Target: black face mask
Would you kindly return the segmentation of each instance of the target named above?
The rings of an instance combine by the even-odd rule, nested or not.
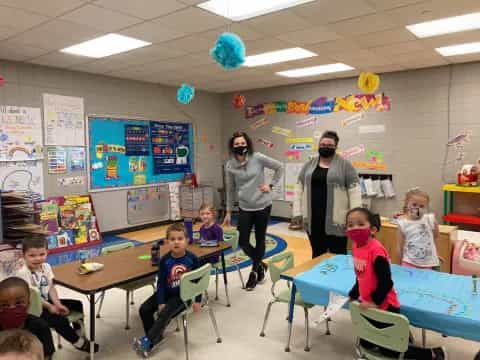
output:
[[[334,156],[336,151],[336,149],[335,148],[323,147],[319,147],[318,151],[320,156],[324,158],[328,158]]]
[[[237,155],[243,156],[243,155],[247,154],[248,150],[247,146],[238,146],[233,148],[233,153]]]

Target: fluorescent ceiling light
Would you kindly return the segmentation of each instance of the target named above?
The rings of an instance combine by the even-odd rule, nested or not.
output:
[[[307,58],[317,56],[317,54],[302,48],[297,47],[295,48],[291,48],[269,52],[259,54],[246,57],[243,65],[247,67],[252,67],[278,63],[285,62]]]
[[[480,12],[452,17],[426,22],[406,26],[407,29],[419,38],[423,38],[459,32],[477,29],[480,29]]]
[[[309,67],[301,68],[278,72],[276,74],[281,76],[288,77],[304,77],[317,75],[330,73],[341,72],[355,69],[348,65],[341,63],[335,63],[331,64]]]
[[[238,21],[247,19],[288,8],[315,1],[316,0],[211,0],[198,4],[197,6],[206,10],[234,21]]]
[[[60,50],[62,52],[94,58],[101,58],[125,52],[150,45],[151,43],[125,36],[111,33],[94,39],[71,46]]]
[[[444,56],[450,56],[470,54],[475,53],[479,53],[480,51],[480,42],[474,42],[472,43],[467,43],[449,46],[437,48],[435,50],[439,53]]]

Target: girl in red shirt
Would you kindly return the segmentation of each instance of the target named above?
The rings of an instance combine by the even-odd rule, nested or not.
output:
[[[356,282],[349,294],[350,299],[360,301],[360,307],[364,309],[373,308],[400,313],[400,304],[393,286],[390,267],[390,258],[385,248],[375,237],[375,233],[380,229],[381,223],[380,217],[365,208],[354,208],[347,213],[346,223],[347,229],[346,234],[352,241],[352,252],[356,277]],[[440,347],[429,349],[416,347],[411,344],[405,355],[405,359],[436,359],[440,360],[447,359],[447,355],[444,349]],[[397,357],[398,354],[386,349],[380,349],[384,355]],[[375,346],[361,339],[361,345],[366,348]]]

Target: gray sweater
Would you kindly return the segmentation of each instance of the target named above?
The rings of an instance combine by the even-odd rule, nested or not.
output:
[[[264,174],[264,168],[269,168],[275,171],[271,185],[275,186],[281,178],[283,171],[283,164],[280,162],[258,152],[256,152],[251,155],[247,155],[246,161],[242,164],[234,157],[227,161],[225,168],[226,204],[227,211],[231,210],[234,203],[235,195],[238,195],[239,206],[242,210],[249,211],[254,211],[261,210],[272,204],[272,197],[271,193],[265,193],[260,191],[259,187],[265,185]]]

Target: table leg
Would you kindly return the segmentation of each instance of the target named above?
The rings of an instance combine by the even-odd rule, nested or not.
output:
[[[226,267],[224,251],[223,250],[221,254],[221,258],[223,273],[224,283],[227,301],[227,307],[229,307],[231,306],[230,301],[228,288],[228,284]]]
[[[90,360],[94,360],[94,354],[95,334],[95,293],[91,293],[89,294],[90,302]]]
[[[445,216],[447,215],[449,211],[448,204],[448,193],[449,192],[445,191],[443,193],[443,215]],[[447,224],[447,222],[445,221],[442,223]]]
[[[288,322],[288,336],[286,348],[285,347],[285,352],[290,352],[290,346],[292,331],[293,324],[294,310],[295,302],[296,290],[296,286],[292,281],[291,296],[289,305]]]

